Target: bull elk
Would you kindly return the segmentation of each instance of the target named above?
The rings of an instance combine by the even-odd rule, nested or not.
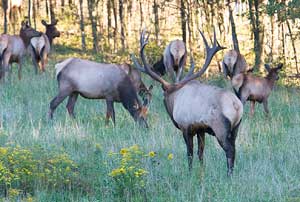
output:
[[[186,62],[187,56],[187,52],[186,47],[183,41],[176,39],[178,40],[171,41],[167,47],[165,49],[163,55],[160,60],[156,62],[153,66],[154,71],[162,76],[167,72],[173,79],[174,81],[178,81],[179,80]]]
[[[148,127],[146,120],[148,105],[151,98],[151,94],[144,99],[144,104],[142,104],[138,98],[135,84],[131,81],[135,80],[133,74],[127,74],[124,69],[130,68],[125,65],[109,64],[98,63],[77,58],[69,58],[55,65],[56,71],[56,77],[58,81],[59,91],[58,95],[50,102],[49,117],[52,119],[54,111],[61,102],[67,97],[69,97],[66,107],[70,116],[74,117],[74,107],[79,93],[83,98],[94,99],[105,99],[107,104],[106,123],[112,118],[114,124],[115,120],[114,102],[121,102],[126,110],[127,109],[136,122],[143,126]]]
[[[9,71],[10,67],[13,63],[18,63],[18,76],[20,80],[21,78],[21,74],[23,59],[26,53],[26,46],[31,38],[41,36],[41,33],[37,31],[30,27],[27,23],[23,21],[21,25],[20,34],[18,35],[12,35],[4,34],[0,35],[0,61],[1,67],[0,78],[4,77],[5,75],[5,71]]]
[[[265,64],[265,68],[268,72],[267,76],[263,78],[255,76],[250,73],[247,73],[239,74],[233,77],[232,81],[232,85],[236,93],[244,105],[247,100],[249,100],[251,104],[250,110],[250,114],[252,117],[254,113],[255,103],[256,102],[263,103],[265,113],[267,114],[269,113],[268,104],[268,98],[274,86],[275,82],[279,79],[278,75],[283,66],[284,65],[280,63],[276,68],[272,68],[267,64]]]
[[[38,72],[38,68],[42,71],[44,72],[48,61],[48,56],[51,50],[52,42],[53,44],[53,39],[60,36],[60,32],[58,31],[56,27],[58,20],[56,20],[48,25],[44,20],[41,20],[42,24],[46,27],[46,32],[39,37],[35,37],[31,39],[30,44],[29,51],[30,51],[35,70],[35,74],[36,73]]]
[[[233,77],[233,76],[237,75],[237,74],[246,72],[246,71],[248,67],[247,63],[243,55],[238,52],[239,51],[233,50],[229,50],[224,56],[224,58],[222,62],[222,67],[224,76],[226,77],[228,76],[231,80]]]
[[[205,62],[201,69],[198,72],[194,73],[194,66],[193,61],[189,73],[179,81],[174,83],[170,83],[166,81],[156,73],[155,73],[147,62],[144,53],[145,46],[147,45],[149,36],[145,37],[145,29],[140,36],[140,47],[141,45],[140,55],[144,68],[141,65],[139,68],[144,70],[151,78],[161,83],[164,94],[164,104],[169,115],[175,126],[183,132],[183,136],[187,147],[188,164],[190,169],[192,168],[193,150],[193,136],[197,134],[198,144],[198,156],[200,161],[202,161],[205,142],[205,132],[215,136],[226,154],[227,160],[228,175],[232,174],[235,157],[235,142],[243,111],[243,106],[239,99],[231,92],[214,86],[204,84],[196,80],[195,79],[201,76],[207,69],[214,55],[225,47],[221,47],[216,39],[216,35],[214,31],[214,40],[212,48],[208,45],[207,41],[202,32],[200,32],[206,47],[206,57]],[[139,64],[136,60],[134,64]]]

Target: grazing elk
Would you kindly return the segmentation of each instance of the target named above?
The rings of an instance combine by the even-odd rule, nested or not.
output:
[[[35,37],[31,39],[30,43],[31,45],[29,48],[34,66],[36,74],[38,71],[38,67],[43,72],[45,71],[45,67],[47,64],[48,60],[48,56],[50,52],[53,41],[53,39],[60,36],[60,32],[58,31],[56,27],[58,20],[56,20],[50,24],[48,24],[43,20],[42,19],[42,23],[46,28],[46,33],[39,37]]]
[[[236,76],[237,74],[246,72],[248,66],[245,59],[243,55],[241,55],[238,51],[234,50],[229,50],[224,56],[224,58],[222,62],[223,73],[226,78],[228,76],[231,80],[235,74]]]
[[[10,35],[4,34],[0,35],[0,62],[1,66],[0,79],[5,76],[5,71],[9,71],[10,67],[12,63],[18,63],[19,68],[18,71],[18,76],[20,80],[21,78],[21,72],[23,59],[26,53],[26,45],[32,37],[36,37],[41,36],[41,33],[35,30],[29,26],[23,21],[21,26],[20,33],[19,35]]]
[[[184,67],[186,63],[187,53],[186,47],[183,41],[176,39],[178,40],[171,41],[167,47],[165,48],[164,53],[160,60],[153,65],[153,67],[154,71],[158,73],[162,76],[167,72],[173,79],[173,81],[178,81],[180,78]]]
[[[141,33],[140,44],[141,48],[140,53],[145,72],[153,79],[161,83],[164,91],[164,103],[167,111],[175,126],[183,132],[183,136],[186,144],[189,168],[192,168],[193,150],[193,136],[197,134],[198,144],[198,154],[200,161],[202,161],[205,142],[205,132],[215,136],[226,154],[227,159],[228,175],[232,174],[235,157],[235,142],[243,111],[243,106],[239,99],[231,92],[214,86],[203,84],[195,79],[201,76],[207,69],[214,55],[220,50],[225,48],[220,46],[216,39],[216,35],[214,31],[214,38],[213,47],[210,48],[202,32],[201,33],[206,49],[206,59],[204,65],[197,73],[193,73],[194,69],[193,61],[190,70],[185,77],[179,81],[172,84],[166,81],[152,70],[152,68],[147,64],[144,52],[145,47],[148,43],[149,36],[145,38],[145,31]],[[135,63],[138,64],[137,60]]]
[[[149,102],[144,102],[145,105],[141,104],[138,98],[136,89],[131,79],[120,65],[98,63],[77,58],[69,58],[60,63],[56,64],[56,76],[58,81],[59,91],[58,95],[50,102],[49,118],[53,118],[53,113],[57,106],[67,97],[69,97],[68,102],[66,106],[70,116],[74,117],[74,107],[79,93],[83,97],[90,99],[105,99],[107,104],[106,123],[112,118],[114,124],[115,120],[114,102],[121,102],[126,110],[127,109],[136,122],[143,126],[148,127],[146,120],[146,116]]]
[[[276,68],[272,68],[267,64],[265,64],[265,68],[268,72],[267,76],[263,78],[259,77],[253,75],[248,73],[246,74],[239,74],[233,77],[232,81],[232,85],[238,97],[239,97],[243,104],[248,100],[251,102],[250,113],[251,117],[254,114],[255,102],[263,103],[264,109],[266,114],[270,113],[269,112],[268,105],[268,98],[274,86],[275,82],[279,79],[278,75],[283,66],[284,65],[280,63]]]

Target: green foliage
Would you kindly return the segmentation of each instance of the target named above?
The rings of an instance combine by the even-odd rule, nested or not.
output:
[[[287,5],[286,4],[282,2],[278,2],[275,0],[269,0],[266,6],[266,11],[269,16],[273,16],[278,13],[278,17],[277,15],[279,21],[282,22],[287,21],[285,20],[290,19],[294,20],[299,18],[300,16],[300,1],[296,0],[289,1]]]

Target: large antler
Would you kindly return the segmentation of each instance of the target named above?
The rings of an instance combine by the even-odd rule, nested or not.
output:
[[[140,56],[142,60],[144,67],[144,68],[141,67],[133,55],[131,55],[131,57],[136,67],[141,71],[149,75],[150,77],[159,82],[162,84],[164,89],[168,89],[170,87],[170,83],[169,83],[163,79],[157,74],[155,73],[147,62],[146,59],[144,52],[144,50],[149,41],[149,33],[146,37],[145,35],[146,33],[145,29],[144,29],[141,34],[140,39]]]
[[[193,73],[194,67],[194,63],[192,57],[191,60],[191,68],[187,75],[179,82],[177,84],[181,86],[182,86],[188,82],[199,77],[205,72],[209,65],[214,55],[219,51],[223,49],[225,49],[225,47],[222,47],[219,43],[216,38],[216,33],[214,29],[214,39],[213,46],[211,47],[209,46],[207,41],[203,33],[199,30],[200,33],[203,39],[206,49],[206,59],[204,64],[201,69],[196,73],[195,74]]]

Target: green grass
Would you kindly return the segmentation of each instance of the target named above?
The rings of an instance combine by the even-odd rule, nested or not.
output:
[[[63,149],[78,166],[79,178],[81,186],[73,190],[49,190],[42,185],[38,186],[32,195],[33,200],[38,201],[149,201],[157,202],[170,201],[256,201],[288,201],[293,202],[300,201],[300,110],[300,90],[278,86],[271,95],[269,102],[271,114],[269,118],[265,117],[262,106],[257,105],[254,117],[249,117],[249,104],[247,104],[236,143],[237,153],[234,173],[231,179],[226,176],[226,161],[224,152],[220,147],[214,137],[207,135],[204,157],[204,164],[200,165],[195,155],[193,171],[188,172],[185,145],[180,131],[174,127],[165,110],[162,99],[162,91],[159,84],[155,84],[153,99],[150,110],[148,122],[151,127],[147,130],[138,127],[128,113],[120,104],[116,104],[116,128],[111,124],[105,127],[105,115],[106,107],[104,101],[79,99],[75,108],[76,120],[70,119],[65,109],[66,101],[57,108],[52,121],[46,119],[50,100],[57,94],[57,84],[54,71],[54,60],[61,56],[52,56],[46,72],[35,76],[31,62],[27,62],[23,69],[23,79],[18,81],[15,66],[11,81],[1,85],[0,94],[0,115],[2,126],[0,132],[0,146],[13,145],[19,145],[23,147],[33,147],[37,145],[50,151]],[[116,188],[112,178],[108,175],[111,170],[115,168],[115,163],[109,154],[110,151],[117,152],[122,148],[131,146],[135,144],[139,145],[145,153],[152,151],[156,152],[155,162],[145,162],[144,168],[149,172],[145,179],[145,187],[139,192],[127,192],[123,195],[116,192]],[[206,82],[223,86],[226,82],[217,78]],[[175,156],[171,161],[166,158],[169,152]],[[146,84],[154,83],[146,78]]]

